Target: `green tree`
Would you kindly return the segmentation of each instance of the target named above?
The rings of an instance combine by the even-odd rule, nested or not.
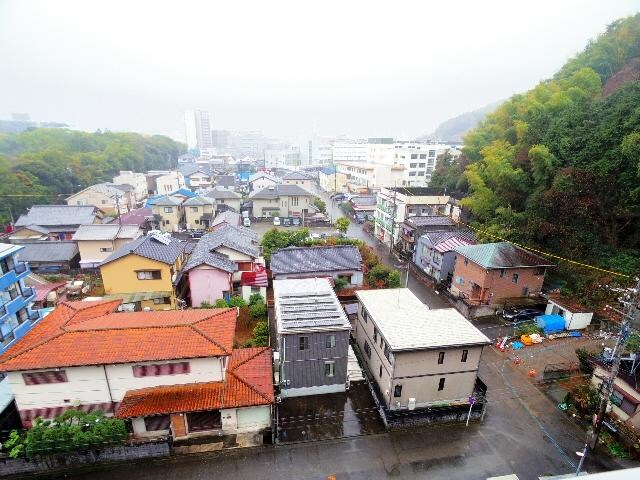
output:
[[[313,200],[313,205],[322,213],[326,213],[326,202],[325,202],[319,197],[315,197]]]
[[[38,416],[34,422],[32,428],[21,434],[15,431],[11,433],[9,441],[4,443],[4,449],[8,451],[11,457],[25,456],[30,457],[38,455],[81,452],[113,445],[122,444],[128,436],[125,425],[124,420],[104,416],[103,412],[99,411],[88,413],[76,410],[68,410],[53,420],[44,420]]]
[[[230,300],[229,305],[233,307],[243,307],[247,306],[247,302],[240,296],[235,295],[237,296],[232,296]]]
[[[348,219],[344,217],[339,217],[335,222],[335,226],[338,231],[344,235],[347,231],[351,222]]]
[[[265,303],[265,301],[262,295],[258,293],[254,293],[256,294],[251,294],[249,300],[249,305],[252,305],[258,303]]]
[[[266,259],[269,260],[273,251],[291,246],[302,246],[309,238],[309,228],[303,228],[295,230],[282,230],[275,228],[273,228],[264,233],[261,243],[263,247],[263,253]]]
[[[249,313],[252,318],[256,319],[265,317],[267,312],[267,307],[264,302],[260,301],[252,304],[249,307]]]
[[[399,272],[381,263],[377,263],[367,274],[366,279],[369,286],[373,288],[398,288],[402,286],[401,276]]]
[[[269,346],[269,330],[267,321],[258,321],[252,332],[252,338],[246,342],[243,346],[246,347],[264,347]]]
[[[229,306],[229,305],[225,299],[217,299],[214,304],[215,308],[228,308]]]

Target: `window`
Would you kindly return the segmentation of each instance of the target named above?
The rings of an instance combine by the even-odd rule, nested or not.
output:
[[[444,390],[445,384],[445,378],[440,378],[439,380],[438,391],[440,391]]]
[[[419,168],[424,168],[426,167],[425,163],[419,163]]]
[[[534,275],[539,276],[544,276],[545,274],[545,267],[536,267],[534,270]]]
[[[519,274],[515,273],[512,276],[512,282],[516,284],[518,283],[519,278]]]
[[[506,269],[502,268],[501,270],[500,268],[500,277],[502,278],[504,277],[506,273]]]
[[[132,367],[134,377],[161,376],[167,375],[184,374],[190,373],[190,362],[179,362],[177,363],[154,364],[146,365],[137,365]]]
[[[366,310],[363,305],[361,309],[361,314],[364,321],[366,324],[368,321],[368,315]]]
[[[368,342],[365,339],[364,345],[364,349],[365,353],[370,360],[371,357],[371,348]]]
[[[469,259],[465,258],[464,263],[465,266],[468,265],[468,260]]]
[[[377,342],[378,332],[376,327],[374,327],[373,336],[373,341],[376,342]]]
[[[137,276],[138,280],[154,280],[161,279],[161,271],[157,270],[152,270],[154,271],[137,271]]]
[[[23,373],[22,375],[25,385],[36,385],[40,384],[61,383],[69,382],[68,381],[65,370],[52,370],[48,371],[45,371],[29,373]]]
[[[198,207],[190,207],[192,212],[198,212]]]
[[[396,397],[397,398],[402,396],[402,385],[395,385],[394,388],[394,397]]]
[[[170,297],[163,297],[159,298],[154,298],[153,301],[154,304],[170,304]]]
[[[416,176],[416,172],[415,171],[411,171],[410,173],[409,171],[409,176]]]
[[[170,419],[169,415],[161,415],[159,416],[152,416],[144,418],[144,422],[146,431],[151,432],[155,431],[168,430],[170,427]]]
[[[16,312],[17,319],[19,323],[21,323],[25,322],[28,318],[28,314],[26,308],[22,308]]]
[[[379,367],[379,376],[382,377],[382,372],[383,368],[381,364]]]
[[[327,335],[326,337],[325,344],[326,348],[335,348],[336,346],[336,336],[334,335]]]
[[[464,349],[462,353],[461,362],[466,362],[467,360],[468,354],[468,350],[466,349]]]
[[[426,159],[427,157],[427,155],[425,154],[420,154],[420,157],[418,158],[422,159]]]
[[[418,155],[416,154],[411,154],[411,159],[417,159],[418,157]]]
[[[445,352],[439,352],[438,357],[438,364],[443,364],[444,362]]]
[[[164,207],[164,212],[167,213],[171,213],[173,212],[173,208],[171,207]]]
[[[324,366],[325,376],[328,377],[334,377],[335,375],[335,363],[334,361],[324,362]]]
[[[195,224],[199,225],[200,223],[200,222],[197,218],[195,221]]]
[[[307,336],[302,336],[300,337],[299,338],[299,350],[302,351],[309,350],[309,337]]]
[[[417,167],[417,163],[410,163],[410,168],[415,168]]]
[[[298,204],[299,198],[296,196],[292,197],[291,198],[291,206],[298,206]]]
[[[112,252],[113,250],[113,248],[111,247],[101,247],[100,250],[100,252]]]

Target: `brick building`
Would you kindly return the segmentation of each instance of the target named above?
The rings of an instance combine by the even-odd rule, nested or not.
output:
[[[455,249],[456,259],[450,290],[453,295],[462,299],[467,303],[478,305],[493,305],[501,303],[505,299],[539,295],[547,268],[555,266],[545,259],[507,242],[485,244],[460,246]]]

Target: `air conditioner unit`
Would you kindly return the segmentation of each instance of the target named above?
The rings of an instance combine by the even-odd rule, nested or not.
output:
[[[408,410],[414,410],[416,406],[416,399],[414,398],[409,398],[408,403]]]

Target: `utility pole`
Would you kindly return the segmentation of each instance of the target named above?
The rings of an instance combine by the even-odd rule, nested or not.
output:
[[[120,226],[122,226],[122,222],[119,204],[119,194],[116,193],[116,205],[118,220]]]
[[[612,354],[610,370],[603,381],[601,391],[601,401],[598,413],[594,420],[594,427],[592,433],[588,435],[576,472],[576,476],[578,476],[584,461],[589,451],[595,449],[603,424],[610,398],[614,390],[615,380],[619,371],[620,364],[627,340],[631,332],[631,322],[638,317],[638,310],[640,307],[640,279],[636,279],[637,281],[635,288],[630,293],[626,294],[622,301],[625,305],[622,315],[622,323],[616,344]]]

